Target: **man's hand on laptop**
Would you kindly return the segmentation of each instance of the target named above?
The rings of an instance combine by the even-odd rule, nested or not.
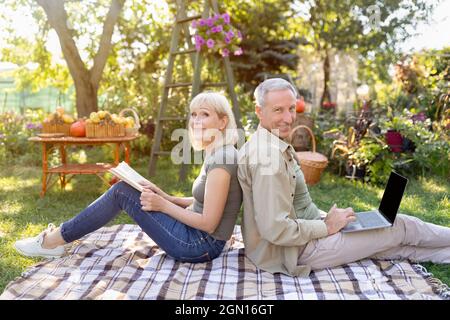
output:
[[[328,235],[331,235],[337,233],[349,223],[357,220],[354,212],[352,208],[344,208],[346,209],[337,208],[335,203],[326,216],[324,221],[327,227]]]

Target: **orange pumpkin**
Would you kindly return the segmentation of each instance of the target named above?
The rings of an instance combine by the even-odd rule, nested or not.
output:
[[[86,135],[86,125],[84,120],[80,119],[72,124],[70,128],[70,135],[74,137],[85,137]]]
[[[296,112],[299,113],[303,113],[305,110],[305,102],[303,98],[304,97],[299,97],[301,98],[297,99],[296,104]]]

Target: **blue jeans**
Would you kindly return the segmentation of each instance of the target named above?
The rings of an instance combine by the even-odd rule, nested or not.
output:
[[[209,261],[217,257],[221,253],[226,241],[215,239],[206,232],[190,227],[162,212],[149,212],[141,209],[140,198],[141,193],[124,182],[119,182],[114,185],[105,193],[72,219],[63,223],[60,230],[64,240],[68,243],[78,239],[85,235],[98,229],[104,226],[115,217],[123,210],[131,217],[154,242],[170,256],[177,260],[184,262],[202,262]]]

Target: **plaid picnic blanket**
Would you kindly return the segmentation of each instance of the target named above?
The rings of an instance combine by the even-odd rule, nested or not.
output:
[[[272,274],[259,269],[245,257],[243,244],[239,225],[235,228],[233,236],[219,257],[210,262],[195,264],[178,262],[168,256],[136,225],[124,224],[103,228],[80,239],[68,251],[68,255],[58,259],[43,261],[30,268],[7,286],[0,299],[200,299],[229,300],[252,299],[426,299],[445,299],[450,297],[448,288],[418,266],[413,265],[406,261],[379,261],[367,259],[339,267],[312,272],[308,278],[292,277],[281,274]]]

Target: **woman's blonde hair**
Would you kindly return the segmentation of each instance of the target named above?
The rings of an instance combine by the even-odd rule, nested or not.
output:
[[[193,98],[190,104],[190,113],[194,109],[203,106],[209,107],[218,114],[219,118],[226,116],[228,120],[227,124],[224,131],[223,139],[213,142],[218,145],[213,146],[216,148],[222,145],[233,145],[237,143],[238,137],[237,127],[233,112],[231,107],[226,97],[222,93],[216,92],[208,91],[200,93]],[[201,150],[203,146],[198,146],[194,140],[192,130],[190,125],[189,127],[189,134],[192,146],[196,150]]]

